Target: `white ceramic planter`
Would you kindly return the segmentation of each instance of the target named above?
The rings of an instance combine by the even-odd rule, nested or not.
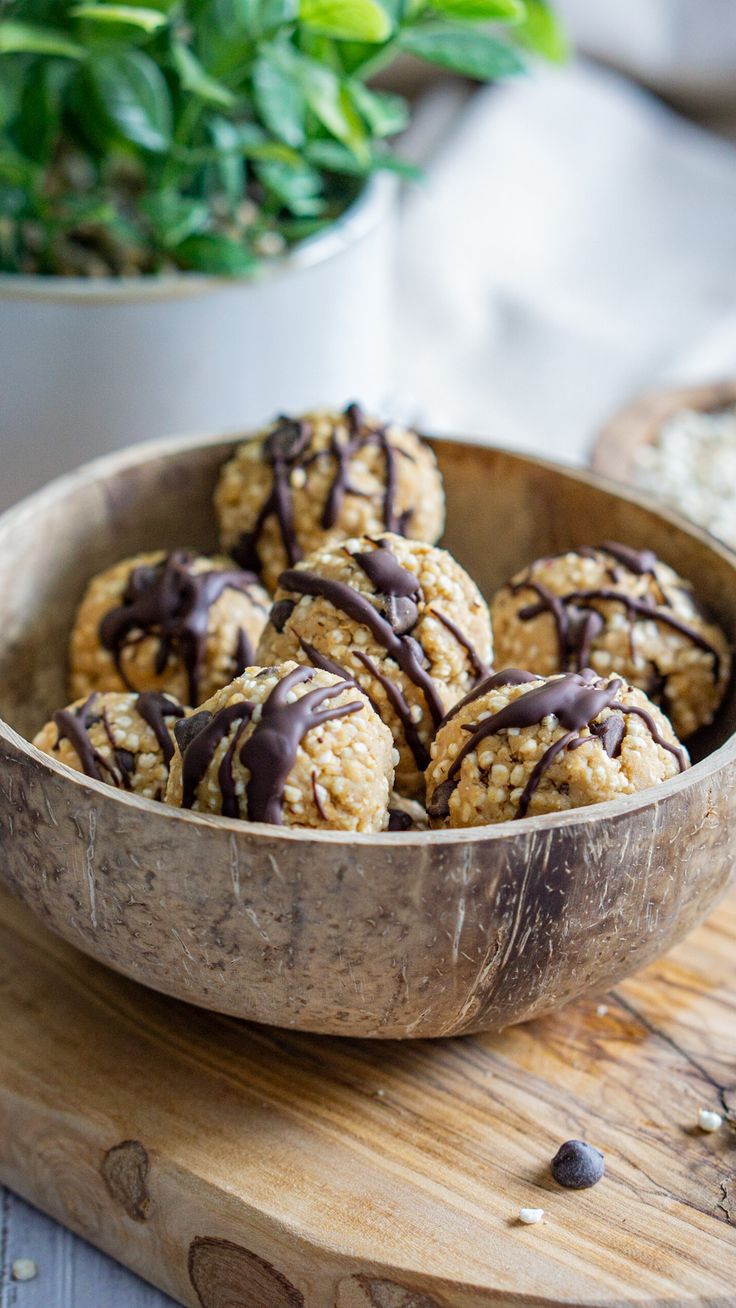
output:
[[[159,279],[94,280],[0,276],[0,508],[38,485],[89,458],[142,439],[176,432],[235,429],[261,423],[275,412],[355,399],[380,406],[390,386],[393,270],[396,180],[383,174],[373,179],[357,202],[334,227],[279,260],[256,282],[233,282],[189,274]]]

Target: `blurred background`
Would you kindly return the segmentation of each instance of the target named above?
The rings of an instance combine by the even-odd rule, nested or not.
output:
[[[612,414],[643,390],[728,378],[736,373],[736,14],[731,0],[558,0],[574,54],[560,61],[560,32],[542,39],[522,74],[485,86],[416,55],[408,38],[398,59],[372,83],[382,103],[359,109],[391,115],[396,93],[408,98],[411,120],[394,145],[401,160],[422,170],[420,179],[406,181],[405,168],[376,172],[344,215],[286,251],[280,230],[258,230],[255,246],[276,257],[254,282],[222,282],[228,263],[175,265],[178,250],[213,257],[206,240],[187,238],[152,277],[133,259],[116,267],[85,232],[68,240],[61,269],[25,250],[0,278],[2,505],[85,459],[137,440],[178,432],[237,429],[261,423],[276,411],[357,399],[425,427],[582,462]],[[2,17],[35,18],[40,6],[5,2]],[[217,102],[218,86],[198,85],[190,67],[185,90]],[[75,7],[88,37],[102,4]],[[468,15],[470,1],[443,0],[443,18]],[[0,32],[0,72],[19,42]],[[288,132],[281,120],[272,125],[284,148]],[[312,34],[311,59],[324,54]]]

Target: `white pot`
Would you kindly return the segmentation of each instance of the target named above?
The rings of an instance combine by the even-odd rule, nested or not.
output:
[[[298,411],[313,405],[340,404],[352,398],[380,407],[390,387],[393,263],[396,224],[395,179],[383,174],[371,180],[359,199],[333,227],[290,252],[256,281],[242,282],[187,274],[162,278],[97,280],[0,275],[0,509],[38,485],[89,458],[142,439],[192,430],[229,430],[258,425],[278,411]]]

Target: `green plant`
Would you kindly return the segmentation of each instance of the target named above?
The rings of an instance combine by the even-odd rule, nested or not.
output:
[[[47,274],[124,275],[182,268],[229,275],[250,274],[262,260],[335,220],[375,168],[403,169],[386,142],[406,126],[409,111],[403,98],[370,87],[366,81],[401,52],[482,81],[523,72],[527,49],[555,59],[563,56],[564,39],[545,0],[152,0],[112,3],[105,0],[0,0],[0,269]]]

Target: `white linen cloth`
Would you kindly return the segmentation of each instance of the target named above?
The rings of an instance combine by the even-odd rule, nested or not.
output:
[[[432,429],[490,438],[493,442],[574,460],[584,458],[598,427],[636,392],[660,383],[736,373],[736,147],[690,124],[614,73],[582,62],[482,91],[471,100],[429,168],[426,182],[407,196],[403,217],[398,328],[399,398],[404,416],[424,420]]]

